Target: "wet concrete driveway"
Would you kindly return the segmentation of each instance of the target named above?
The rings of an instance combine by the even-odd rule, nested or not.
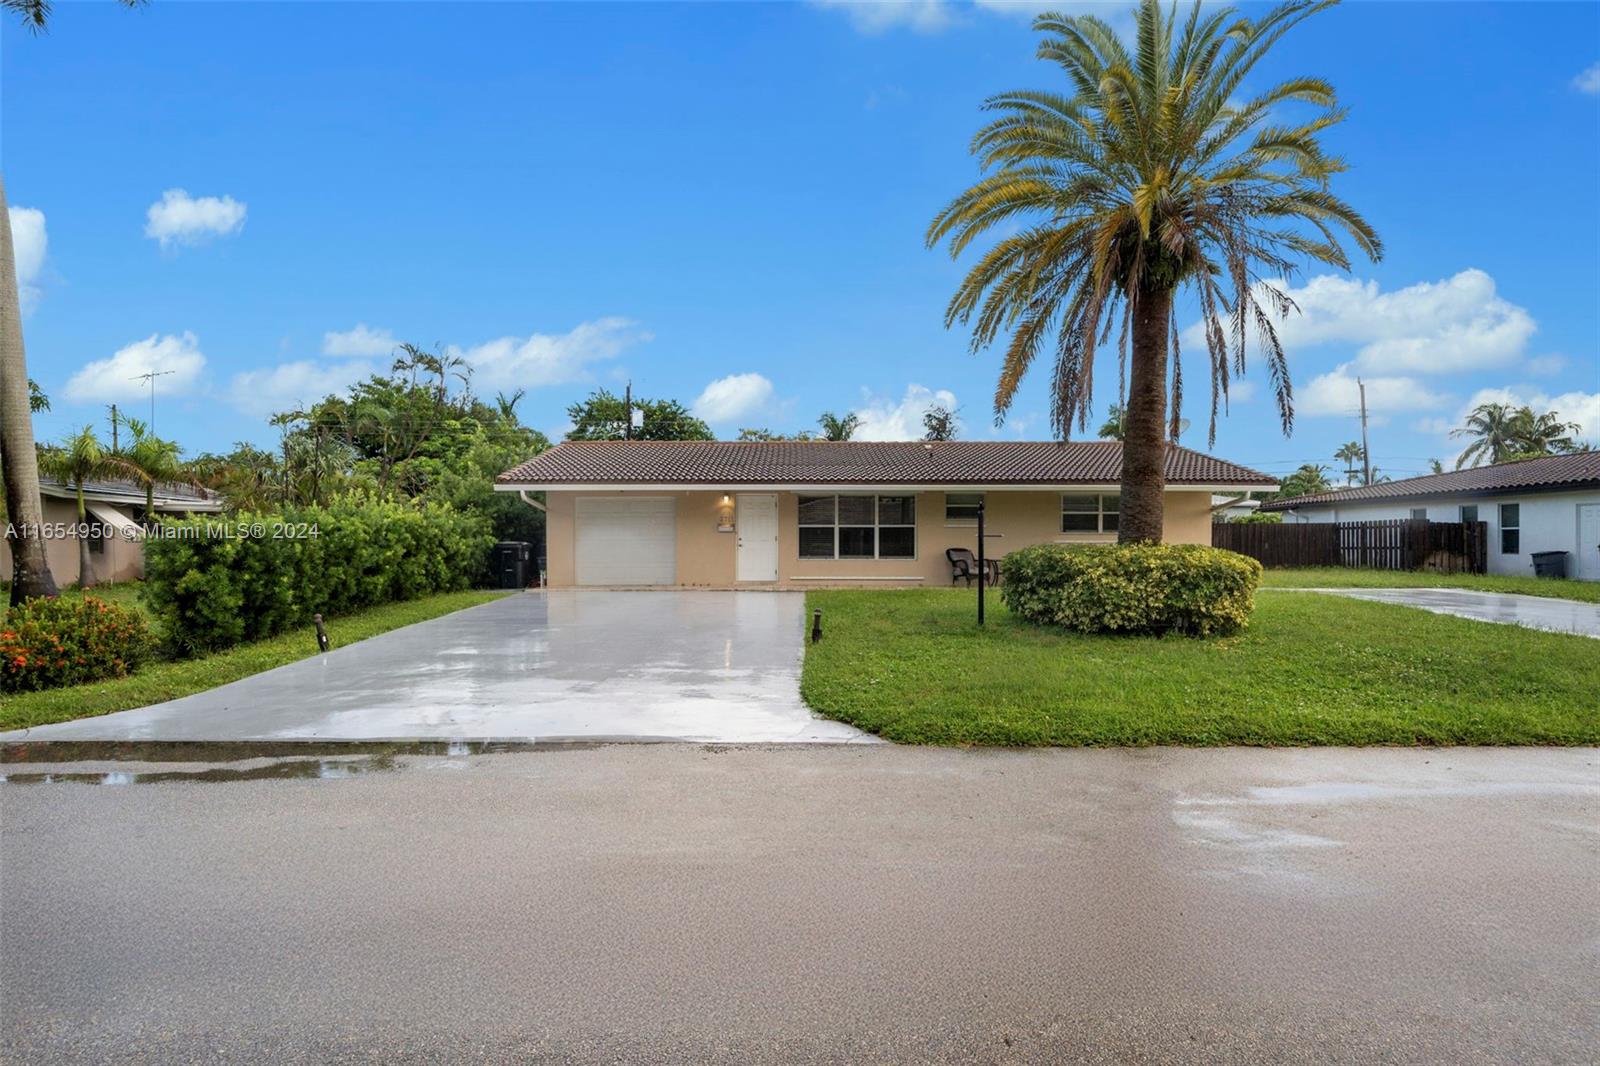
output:
[[[0,924],[0,1061],[22,1063],[700,1063],[1264,1063],[1593,1063],[1600,1020],[1600,759],[1594,749],[960,751],[891,745],[767,746],[614,745],[515,754],[397,759],[393,769],[328,779],[132,784],[0,784],[4,919]]]
[[[739,742],[827,742],[874,741],[853,727],[815,717],[800,699],[798,685],[806,623],[803,594],[762,592],[557,590],[523,593],[395,631],[180,700],[121,713],[2,734],[0,740],[215,741],[294,739],[491,739],[544,740],[591,737]]]
[[[1452,588],[1406,588],[1384,589],[1354,588],[1283,590],[1286,591],[1312,591],[1372,601],[1404,605],[1480,621],[1519,625],[1530,628],[1600,638],[1600,605],[1563,599]]]

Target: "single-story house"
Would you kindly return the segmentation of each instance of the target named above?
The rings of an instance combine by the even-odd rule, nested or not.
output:
[[[1532,575],[1532,553],[1567,551],[1567,576],[1600,581],[1600,450],[1515,461],[1269,502],[1260,510],[1283,513],[1285,522],[1343,522],[1414,518],[1440,522],[1485,522],[1489,532],[1487,563],[1491,574]]]
[[[128,480],[95,480],[84,483],[86,522],[91,532],[101,534],[89,542],[95,582],[104,583],[142,578],[144,570],[141,524],[145,518],[146,494],[144,486]],[[78,523],[76,491],[72,486],[41,476],[40,483],[47,562],[59,587],[79,583],[80,555],[75,534]],[[159,483],[154,494],[154,510],[159,514],[216,513],[223,509],[222,497],[203,488],[179,484]],[[8,581],[14,569],[9,543],[0,538],[0,572]]]
[[[990,558],[1032,544],[1110,542],[1117,536],[1121,442],[650,442],[564,442],[498,477],[496,487],[547,509],[547,581],[553,586],[804,587],[831,584],[943,585],[951,579],[947,548],[976,549],[977,508],[983,503]],[[1168,446],[1164,537],[1169,542],[1210,544],[1212,494],[1275,488],[1267,475],[1182,447]]]

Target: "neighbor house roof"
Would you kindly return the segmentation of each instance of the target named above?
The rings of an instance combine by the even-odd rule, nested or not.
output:
[[[212,512],[222,510],[223,504],[221,496],[202,487],[177,483],[157,482],[154,495],[154,504],[157,511],[186,512]],[[105,479],[86,481],[83,487],[86,501],[143,506],[147,498],[144,485],[129,480]],[[40,477],[40,490],[43,495],[60,498],[75,498],[76,493],[73,487],[53,478]]]
[[[601,485],[722,486],[839,485],[925,487],[954,486],[1115,485],[1121,477],[1122,444],[1115,441],[1063,442],[1006,442],[1002,441],[896,442],[581,442],[567,441],[498,476],[499,487],[510,489]],[[1276,487],[1271,476],[1189,449],[1169,444],[1165,471],[1169,484],[1224,487]]]
[[[1533,492],[1568,491],[1587,488],[1600,488],[1600,450],[1522,460],[1292,498],[1276,500],[1263,504],[1263,511],[1280,511],[1300,507],[1473,495],[1504,495]]]

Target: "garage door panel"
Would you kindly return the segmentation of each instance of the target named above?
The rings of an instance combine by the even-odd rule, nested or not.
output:
[[[576,514],[576,578],[578,585],[652,585],[676,583],[676,501],[671,498],[578,498]]]

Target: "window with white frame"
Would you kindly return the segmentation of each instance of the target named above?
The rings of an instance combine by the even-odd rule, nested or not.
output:
[[[1477,505],[1461,505],[1459,508],[1459,520],[1464,523],[1476,523],[1478,520],[1478,509]]]
[[[1105,533],[1116,532],[1118,528],[1119,496],[1112,494],[1065,494],[1061,497],[1062,503],[1061,528],[1062,533]]]
[[[945,519],[948,524],[976,525],[978,512],[984,501],[984,493],[945,493]]]
[[[1426,507],[1410,508],[1410,518],[1413,520],[1426,520],[1428,516]]]
[[[1499,504],[1500,532],[1500,550],[1502,554],[1520,554],[1520,505],[1513,503]]]
[[[915,497],[908,495],[803,495],[798,497],[799,557],[809,559],[907,559],[915,557]]]

